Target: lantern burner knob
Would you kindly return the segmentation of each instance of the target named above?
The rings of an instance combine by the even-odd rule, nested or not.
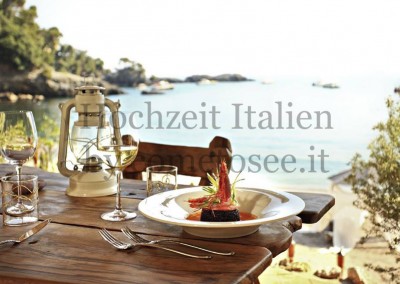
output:
[[[85,159],[85,163],[83,167],[82,171],[87,172],[96,172],[101,170],[102,169],[101,164],[102,164],[102,160],[95,156],[88,157],[90,158]]]

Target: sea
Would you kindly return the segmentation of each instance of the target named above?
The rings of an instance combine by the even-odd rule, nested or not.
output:
[[[241,186],[309,190],[329,190],[331,184],[329,177],[350,168],[349,162],[357,152],[368,158],[367,146],[377,134],[373,126],[387,118],[386,99],[390,96],[397,97],[393,90],[400,82],[400,76],[388,76],[382,74],[375,76],[355,76],[335,79],[334,83],[338,84],[339,88],[333,89],[312,86],[319,78],[295,76],[281,76],[265,82],[258,80],[243,82],[222,82],[206,85],[191,83],[174,84],[174,88],[161,95],[142,95],[140,90],[133,88],[124,88],[125,94],[107,96],[111,100],[120,102],[121,106],[123,133],[133,133],[139,136],[140,140],[168,144],[208,147],[209,142],[216,136],[223,136],[231,141],[233,152],[233,161],[230,176],[234,179],[240,172]],[[41,102],[20,101],[16,103],[0,102],[0,110],[23,109],[33,111],[36,123],[39,129],[45,114],[57,122],[61,121],[61,114],[58,105],[69,98],[47,99]]]

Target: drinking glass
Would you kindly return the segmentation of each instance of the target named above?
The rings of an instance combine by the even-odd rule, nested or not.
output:
[[[38,221],[39,217],[38,190],[38,177],[33,175],[12,175],[10,176],[5,176],[0,179],[2,191],[2,203],[3,221],[3,225],[8,226],[16,226],[27,225]],[[20,193],[23,200],[25,206],[28,206],[28,204],[35,209],[19,216],[12,216],[8,213],[8,209],[16,205],[18,198],[18,187],[20,187]]]
[[[175,190],[177,187],[177,177],[178,169],[176,166],[168,165],[157,165],[155,166],[150,166],[146,168],[147,180],[147,196],[150,196],[171,190]]]
[[[100,114],[100,124],[97,135],[97,148],[104,163],[110,167],[112,174],[116,175],[117,181],[116,206],[112,212],[108,212],[101,215],[101,219],[109,221],[122,221],[132,219],[136,217],[136,213],[124,211],[121,205],[121,195],[120,182],[123,169],[131,163],[136,157],[138,151],[139,141],[137,136],[131,136],[128,146],[123,144],[119,128],[114,127],[110,127],[110,125],[106,118],[106,113]],[[112,114],[113,121],[118,121],[118,111]]]
[[[26,214],[35,210],[35,206],[23,203],[24,198],[21,194],[21,184],[20,180],[22,165],[30,158],[34,155],[37,145],[37,132],[33,115],[31,111],[4,111],[0,113],[0,153],[10,164],[15,165],[18,179],[17,182],[17,201],[15,205],[8,207],[6,212],[8,215],[17,217]]]

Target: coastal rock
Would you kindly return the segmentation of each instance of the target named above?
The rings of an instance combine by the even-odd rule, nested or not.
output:
[[[115,72],[108,74],[105,76],[105,80],[110,83],[118,86],[127,87],[132,87],[137,85],[140,83],[145,83],[146,80],[144,72],[140,72],[129,67],[121,69],[120,69]]]
[[[8,72],[0,72],[0,92],[7,92],[19,94],[18,99],[32,100],[33,99],[40,100],[42,97],[35,97],[35,95],[40,95],[44,97],[65,97],[74,96],[74,88],[84,85],[85,79],[80,76],[68,73],[52,71],[49,77],[44,76],[42,70],[36,70],[28,73],[14,72],[16,73]],[[106,94],[123,94],[122,90],[116,86],[100,79],[92,79],[94,80],[89,80],[90,84],[94,84],[100,86],[106,87]],[[8,96],[8,100],[12,101],[15,97],[10,99]]]
[[[222,74],[217,76],[203,75],[194,75],[186,78],[184,82],[193,82],[197,83],[201,81],[207,79],[205,80],[224,82],[234,82],[249,81],[251,80],[239,74]]]
[[[154,83],[162,81],[166,81],[170,83],[184,83],[185,81],[181,79],[168,77],[158,77],[152,76],[150,79],[150,83]]]
[[[232,82],[245,81],[249,81],[249,79],[239,74],[224,74],[216,76],[215,77],[211,79],[222,82]]]
[[[213,79],[213,77],[208,75],[193,75],[191,76],[186,78],[185,81],[186,82],[192,82],[196,83],[199,82],[204,79],[211,80]]]
[[[6,101],[11,102],[13,103],[18,101],[19,100],[31,100],[35,102],[43,101],[46,98],[42,95],[38,95],[24,94],[20,94],[16,95],[15,93],[11,92],[2,92],[4,93],[0,93],[0,101]]]
[[[42,95],[35,95],[33,99],[35,101],[42,101],[46,98]]]
[[[18,97],[19,100],[33,100],[34,96],[30,94],[19,94]]]
[[[0,93],[0,101],[5,101],[14,102],[18,101],[18,97],[15,93],[11,92],[2,92],[4,93]]]

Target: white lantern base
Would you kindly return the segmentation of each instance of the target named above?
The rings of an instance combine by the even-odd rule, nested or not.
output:
[[[111,195],[115,194],[117,191],[117,183],[115,175],[113,175],[106,171],[103,170],[98,172],[80,172],[74,175],[69,178],[69,186],[67,189],[66,194],[70,196],[79,197],[95,197]]]

